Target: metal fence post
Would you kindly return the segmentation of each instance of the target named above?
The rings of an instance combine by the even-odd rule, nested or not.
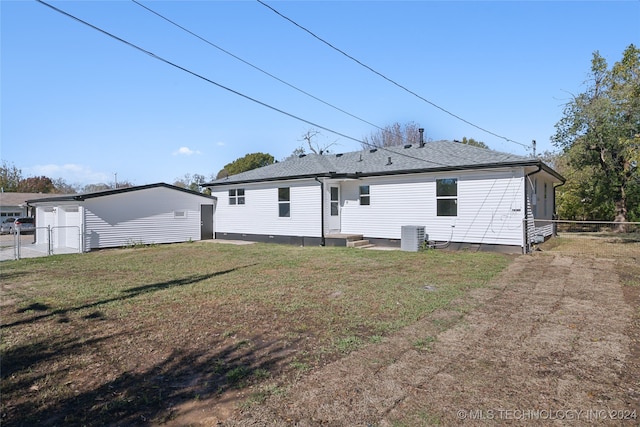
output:
[[[47,253],[48,255],[52,255],[53,254],[52,241],[52,237],[51,232],[52,234],[51,226],[49,225],[47,225]]]
[[[14,258],[15,260],[19,260],[21,255],[20,246],[20,234],[19,227],[18,227],[14,229]]]

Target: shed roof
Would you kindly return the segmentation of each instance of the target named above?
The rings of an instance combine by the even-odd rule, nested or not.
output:
[[[495,151],[453,141],[426,142],[422,147],[418,144],[364,150],[345,153],[320,155],[312,154],[287,160],[217,180],[203,185],[208,186],[228,185],[243,183],[327,176],[328,177],[358,177],[444,171],[478,169],[512,166],[539,166],[564,183],[564,178],[537,158],[527,157]]]
[[[102,197],[118,194],[163,187],[173,190],[179,191],[198,196],[209,198],[215,201],[216,197],[211,196],[187,189],[164,183],[155,183],[146,185],[122,188],[88,193],[67,195],[63,196],[55,197],[32,199],[26,201],[30,204],[36,203],[58,201],[82,201],[93,198]]]

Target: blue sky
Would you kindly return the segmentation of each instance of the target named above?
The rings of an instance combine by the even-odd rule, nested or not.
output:
[[[281,161],[302,144],[302,135],[314,127],[258,104],[132,48],[35,1],[1,1],[1,159],[21,169],[25,176],[44,175],[82,185],[126,180],[138,185],[173,181],[187,174],[215,175],[226,164],[251,152],[267,152]],[[528,146],[535,138],[539,152],[553,149],[550,140],[569,95],[583,92],[593,52],[597,50],[612,66],[630,43],[640,45],[640,1],[579,2],[575,1],[498,2],[264,1],[273,8],[348,54],[442,108],[486,130]],[[139,1],[143,4],[230,53],[352,115],[380,127],[412,121],[425,128],[426,137],[434,140],[474,138],[499,151],[527,155],[529,149],[477,129],[391,84],[322,43],[256,1]],[[286,112],[356,139],[369,135],[378,129],[298,92],[158,17],[131,1],[49,2],[57,7],[204,78]],[[360,150],[359,142],[322,130],[316,141],[336,152]]]

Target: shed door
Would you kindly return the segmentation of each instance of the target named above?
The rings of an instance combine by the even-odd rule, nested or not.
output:
[[[213,239],[213,205],[201,205],[201,240],[209,240]]]

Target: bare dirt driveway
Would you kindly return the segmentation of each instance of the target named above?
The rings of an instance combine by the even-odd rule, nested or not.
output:
[[[585,256],[573,257],[551,252],[518,257],[489,287],[476,290],[448,310],[435,313],[379,343],[370,345],[303,377],[284,393],[270,396],[265,402],[233,413],[225,420],[215,417],[206,402],[182,410],[173,425],[260,426],[264,425],[337,426],[502,425],[640,425],[640,307],[639,259],[632,256],[629,262]]]

